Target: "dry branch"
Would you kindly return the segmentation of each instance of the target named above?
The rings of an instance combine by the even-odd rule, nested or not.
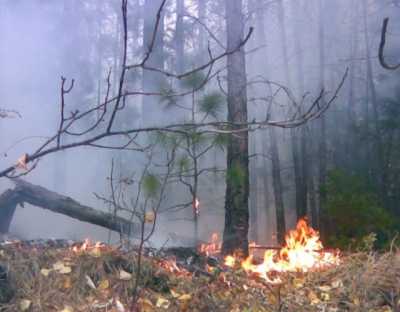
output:
[[[395,65],[391,65],[386,62],[384,56],[384,50],[386,42],[386,36],[389,19],[390,18],[385,18],[383,22],[382,28],[381,31],[381,38],[379,48],[379,60],[382,67],[389,70],[395,70],[400,68],[400,64]]]

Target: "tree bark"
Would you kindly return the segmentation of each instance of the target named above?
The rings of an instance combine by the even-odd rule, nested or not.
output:
[[[249,194],[248,143],[248,131],[243,131],[234,135],[230,135],[227,150],[227,170],[225,204],[225,225],[223,237],[222,253],[226,254],[230,254],[237,250],[241,251],[244,255],[248,255],[248,241],[249,215],[248,198]],[[227,57],[227,81],[228,103],[228,122],[247,122],[247,110],[246,69],[244,48],[242,47]],[[242,0],[225,0],[226,14],[227,40],[227,49],[230,51],[236,49],[243,39],[244,29],[244,17],[242,11]]]
[[[62,214],[78,220],[100,226],[116,232],[129,235],[134,234],[137,226],[128,220],[109,213],[103,212],[88,206],[83,205],[71,198],[51,191],[43,187],[32,184],[22,180],[13,180],[17,186],[12,190],[8,190],[0,196],[0,232],[7,232],[10,224],[17,204],[27,203],[37,207],[49,210],[53,212]]]

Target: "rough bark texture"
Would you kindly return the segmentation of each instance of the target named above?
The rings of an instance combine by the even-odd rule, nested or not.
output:
[[[249,193],[248,146],[248,132],[241,132],[230,136],[227,151],[227,171],[225,205],[225,224],[222,250],[225,254],[240,250],[244,255],[248,255],[248,236],[249,220],[248,197]],[[228,99],[228,122],[247,122],[247,104],[245,55],[243,47],[234,53],[229,55],[227,61]],[[244,29],[244,18],[242,12],[242,0],[226,0],[227,49],[232,51],[238,47],[243,38]]]
[[[129,234],[133,234],[136,226],[126,219],[83,205],[71,198],[51,191],[43,187],[32,184],[22,180],[12,180],[16,183],[16,187],[12,190],[8,190],[0,196],[0,233],[4,230],[7,232],[15,210],[17,203],[28,203],[34,206],[49,210],[53,212],[63,214],[75,219],[103,227],[120,233]]]

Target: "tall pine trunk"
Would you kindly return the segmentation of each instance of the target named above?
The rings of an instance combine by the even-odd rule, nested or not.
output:
[[[362,1],[363,16],[364,30],[364,34],[366,54],[367,78],[369,89],[372,108],[372,112],[374,132],[375,143],[374,168],[372,168],[374,172],[374,177],[378,183],[378,187],[380,196],[384,201],[386,198],[385,194],[386,190],[386,175],[384,163],[384,153],[380,125],[380,115],[378,105],[378,101],[375,83],[374,80],[374,74],[372,66],[371,57],[368,27],[368,23],[367,6],[366,1]]]
[[[320,193],[319,201],[320,205],[320,211],[322,215],[325,208],[326,200],[326,194],[325,187],[326,183],[327,167],[327,149],[326,126],[325,113],[319,119],[319,131],[318,154],[318,160],[319,174],[318,178]],[[320,90],[325,90],[325,38],[324,15],[322,0],[319,0],[318,4],[319,8],[319,30],[318,34],[319,40],[319,86]],[[312,211],[312,220],[314,227],[317,223],[317,215],[316,211]],[[321,105],[325,105],[325,100],[323,96],[321,100]],[[314,210],[317,208],[313,206]]]
[[[291,140],[299,142],[294,144],[294,153],[298,153],[297,168],[296,170],[298,175],[296,185],[297,190],[296,191],[299,197],[296,201],[297,215],[298,218],[303,217],[307,215],[307,203],[308,187],[307,182],[308,168],[307,149],[308,151],[307,142],[308,144],[306,126],[304,125],[299,128],[299,133],[300,139],[298,140],[295,135]],[[300,0],[292,0],[292,5],[293,15],[296,19],[293,24],[294,30],[294,44],[297,73],[298,96],[299,100],[303,97],[305,88],[304,85],[304,66],[303,53],[301,43],[302,35],[301,31],[302,23],[298,20],[301,8],[300,3],[299,5]],[[301,146],[296,150],[297,143]],[[293,129],[292,135],[295,131]]]
[[[240,250],[244,255],[248,255],[248,236],[249,220],[248,197],[249,193],[248,146],[248,131],[243,131],[230,136],[227,149],[227,169],[225,203],[225,225],[224,229],[222,250],[224,254],[232,253],[236,250]],[[227,81],[228,103],[228,122],[247,122],[247,110],[246,69],[244,47],[227,56]],[[225,0],[226,13],[227,45],[227,50],[235,50],[243,39],[244,29],[244,17],[242,11],[242,0]],[[232,129],[237,130],[237,126]]]
[[[272,184],[276,214],[276,219],[277,241],[280,245],[284,242],[286,227],[285,214],[283,196],[283,189],[281,175],[281,166],[279,153],[277,133],[275,128],[271,127],[268,131],[268,136],[270,143],[270,150],[272,165]],[[264,65],[267,80],[269,77],[270,69],[269,54],[267,51],[268,44],[267,43],[267,37],[264,28],[265,11],[261,9],[259,1],[253,1],[253,10],[255,11],[256,23],[256,36],[258,45],[265,45],[264,51],[268,55],[262,55],[262,59],[257,59],[258,64],[262,63],[266,64]],[[262,137],[261,140],[267,140],[267,137]]]
[[[144,54],[148,51],[151,44],[157,18],[157,13],[163,0],[145,0],[144,5],[143,46]],[[164,14],[162,13],[159,20],[158,30],[156,35],[153,49],[146,64],[150,67],[161,69],[164,69]],[[156,97],[151,97],[147,96],[143,98],[142,107],[143,121],[144,125],[150,125],[157,121],[162,120],[162,115],[160,114],[159,101]],[[159,73],[147,70],[144,70],[142,83],[143,91],[148,92],[159,92],[162,87],[164,79],[163,75]]]
[[[278,17],[279,29],[281,41],[281,45],[284,74],[285,83],[290,90],[292,86],[289,71],[289,63],[287,41],[288,43],[285,21],[285,9],[283,4],[283,0],[279,0],[277,3],[278,7]],[[299,216],[298,207],[301,207],[301,202],[302,198],[301,193],[301,185],[302,181],[301,177],[300,164],[298,142],[295,129],[291,129],[290,132],[291,147],[293,163],[293,168],[295,187],[295,200],[296,214]]]

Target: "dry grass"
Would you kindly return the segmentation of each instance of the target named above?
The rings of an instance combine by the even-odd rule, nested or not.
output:
[[[265,285],[256,278],[250,278],[242,271],[215,272],[209,276],[196,276],[187,272],[179,274],[171,273],[160,265],[160,259],[146,257],[144,262],[139,305],[139,311],[286,311],[294,312],[303,311],[324,311],[328,312],[341,311],[399,311],[400,287],[400,252],[394,251],[383,254],[365,253],[350,254],[343,259],[342,265],[323,272],[315,272],[304,274],[289,274],[282,277],[284,281],[282,285],[274,286]],[[27,311],[37,312],[48,311],[125,311],[129,311],[130,302],[135,278],[134,261],[135,255],[107,247],[99,252],[92,252],[76,254],[68,248],[57,249],[53,248],[40,249],[10,246],[0,248],[0,264],[9,268],[9,277],[16,291],[15,295],[11,302],[0,307],[0,312],[21,311],[21,307],[30,303]]]

